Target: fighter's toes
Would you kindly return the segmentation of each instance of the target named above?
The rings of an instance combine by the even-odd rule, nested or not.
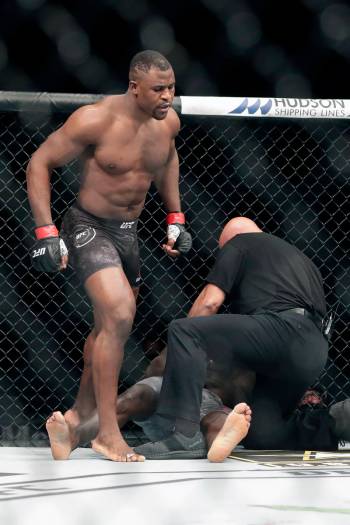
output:
[[[242,402],[235,405],[234,410],[235,413],[242,414],[246,414],[250,412],[251,414],[251,410],[248,404]]]
[[[132,453],[128,453],[126,456],[126,461],[129,462],[143,462],[145,461],[145,457],[134,452]]]
[[[114,444],[114,446],[108,445],[98,438],[95,438],[91,443],[92,449],[96,452],[102,455],[107,459],[117,462],[142,462],[145,460],[144,456],[140,455],[136,453],[130,448],[128,448],[126,443],[122,442]]]
[[[47,419],[46,424],[58,423],[65,424],[66,424],[63,414],[59,411],[54,411],[51,416]]]
[[[250,425],[252,417],[252,411],[250,407],[245,403],[243,402],[236,405],[233,410],[234,413],[244,416],[245,419],[248,424]]]

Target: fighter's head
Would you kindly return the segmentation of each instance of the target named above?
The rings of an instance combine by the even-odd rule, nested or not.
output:
[[[224,227],[220,235],[219,240],[219,247],[222,248],[224,244],[239,234],[246,233],[257,233],[263,231],[258,227],[254,221],[245,217],[235,217],[228,222]]]
[[[129,90],[134,96],[140,109],[158,120],[164,119],[167,115],[168,111],[172,104],[175,91],[175,76],[171,65],[167,59],[157,51],[149,50],[145,50],[135,55],[131,61],[129,73]]]

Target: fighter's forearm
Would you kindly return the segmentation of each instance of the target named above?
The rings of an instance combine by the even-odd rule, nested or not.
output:
[[[165,196],[167,197],[162,197],[162,201],[165,209],[168,212],[180,212],[181,210],[181,202],[179,196],[177,196],[177,198],[173,196]]]
[[[39,226],[52,223],[51,204],[51,186],[50,182],[51,174],[50,170],[44,166],[36,164],[33,160],[28,165],[26,173],[28,198],[36,226]]]
[[[169,176],[160,182],[157,186],[158,191],[162,200],[163,205],[166,211],[169,212],[181,211],[181,203],[179,191],[179,185],[178,176],[174,175],[173,180],[169,180],[170,178]]]
[[[179,162],[176,150],[174,149],[172,156],[164,172],[156,178],[155,183],[162,200],[164,206],[167,212],[181,211],[181,207],[179,187]]]

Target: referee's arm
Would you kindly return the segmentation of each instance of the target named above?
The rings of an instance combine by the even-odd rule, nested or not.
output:
[[[219,309],[223,303],[225,299],[226,295],[224,291],[220,288],[213,284],[207,284],[197,298],[191,308],[188,314],[188,317],[192,317],[207,316],[216,314]]]

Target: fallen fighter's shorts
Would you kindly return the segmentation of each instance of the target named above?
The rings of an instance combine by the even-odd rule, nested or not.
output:
[[[122,221],[111,219],[103,219],[86,212],[75,203],[67,212],[64,217],[60,234],[67,246],[69,254],[69,261],[83,283],[95,272],[108,267],[122,267],[131,287],[137,287],[141,284],[139,250],[137,235],[137,219],[130,221]]]
[[[210,412],[215,411],[225,411],[225,408],[219,396],[203,387],[202,394],[202,401],[200,409],[200,417],[201,419]],[[158,434],[157,430],[157,426],[152,415],[150,417],[144,420],[133,420],[137,425],[141,427],[145,435],[152,441],[156,441],[162,438],[163,434]],[[158,398],[161,388],[163,379],[162,377],[154,376],[142,380],[137,383],[137,385],[146,385],[154,391]]]

